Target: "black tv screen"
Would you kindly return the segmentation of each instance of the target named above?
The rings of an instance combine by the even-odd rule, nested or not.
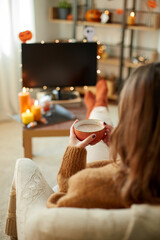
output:
[[[40,43],[22,44],[22,71],[23,87],[34,88],[41,88],[46,85],[49,88],[76,86],[85,86],[83,85],[91,86],[95,86],[97,79],[97,43],[93,42],[86,42],[88,43],[78,42],[71,43],[67,42],[61,43],[46,43],[42,44]]]

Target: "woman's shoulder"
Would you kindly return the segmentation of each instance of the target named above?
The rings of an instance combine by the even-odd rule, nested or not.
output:
[[[79,172],[71,177],[69,181],[72,181],[76,183],[74,184],[80,183],[78,184],[82,184],[82,182],[85,184],[89,183],[91,186],[91,182],[94,186],[96,185],[100,182],[104,184],[108,182],[113,180],[114,182],[114,177],[116,173],[117,173],[119,169],[119,165],[115,163],[112,162],[98,168],[96,167],[89,167]]]

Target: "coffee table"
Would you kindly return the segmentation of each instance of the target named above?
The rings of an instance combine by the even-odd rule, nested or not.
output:
[[[32,138],[37,137],[45,137],[64,136],[69,136],[71,126],[75,120],[70,120],[63,122],[49,125],[45,125],[42,127],[29,129],[25,128],[23,128],[23,138],[24,156],[25,158],[29,158],[32,159]],[[68,110],[75,114],[76,118],[80,120],[85,119],[86,113],[86,109],[83,103],[82,106],[80,106],[72,108],[67,108],[67,110]]]

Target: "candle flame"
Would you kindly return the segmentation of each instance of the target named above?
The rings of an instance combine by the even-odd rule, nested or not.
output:
[[[26,93],[26,88],[24,86],[22,89],[23,94],[24,93]]]
[[[35,106],[38,106],[38,100],[35,100],[34,103]]]
[[[131,17],[135,17],[135,12],[131,12],[130,15]]]
[[[28,109],[27,108],[26,113],[30,113],[30,110]]]

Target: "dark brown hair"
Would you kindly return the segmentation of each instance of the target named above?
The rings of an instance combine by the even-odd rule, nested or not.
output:
[[[117,179],[119,182],[120,191],[126,205],[129,206],[133,203],[160,203],[160,63],[147,64],[136,69],[131,75],[124,86],[121,93],[119,107],[119,123],[112,133],[111,140],[111,149],[114,161],[119,156],[121,160],[121,169],[118,174]]]

